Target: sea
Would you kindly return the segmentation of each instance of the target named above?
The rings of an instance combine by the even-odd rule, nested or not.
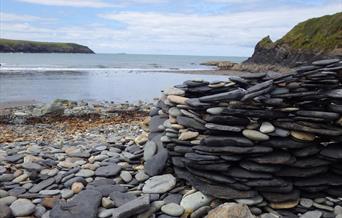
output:
[[[210,81],[221,80],[227,79],[227,76],[217,75],[210,75],[210,71],[214,71],[215,67],[200,65],[204,62],[216,60],[226,60],[240,63],[247,57],[194,56],[174,55],[151,55],[129,54],[65,54],[51,53],[47,54],[9,53],[0,53],[0,103],[27,101],[42,102],[48,102],[58,98],[61,99],[95,101],[109,101],[119,103],[124,103],[126,102],[135,103],[139,101],[152,102],[154,98],[159,97],[161,90],[181,83],[186,80],[197,79],[202,79]],[[208,71],[208,75],[188,73],[189,72],[204,71]]]

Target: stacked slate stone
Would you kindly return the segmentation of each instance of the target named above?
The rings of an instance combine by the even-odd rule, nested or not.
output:
[[[290,208],[297,205],[300,197],[331,196],[342,197],[342,62],[337,59],[315,61],[311,65],[298,67],[292,73],[279,75],[258,73],[239,77],[233,76],[227,81],[212,82],[192,80],[164,91],[155,109],[151,111],[150,140],[145,147],[145,171],[152,176],[162,172],[169,155],[170,162],[177,176],[186,180],[193,186],[204,193],[222,199],[251,199],[262,202],[264,198],[274,208]]]

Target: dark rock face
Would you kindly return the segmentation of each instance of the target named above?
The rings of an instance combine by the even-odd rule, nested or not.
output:
[[[342,187],[342,169],[341,165],[342,157],[342,117],[337,105],[342,105],[341,100],[342,77],[340,76],[342,63],[336,60],[323,60],[315,62],[310,68],[306,66],[298,68],[296,72],[272,78],[267,74],[244,78],[233,77],[232,81],[224,82],[187,81],[177,87],[182,87],[182,97],[189,99],[182,104],[174,104],[165,100],[160,100],[158,112],[154,112],[151,119],[153,124],[156,120],[165,119],[163,123],[159,122],[159,136],[152,139],[158,146],[158,150],[150,159],[145,162],[145,170],[150,176],[160,174],[167,165],[167,159],[170,155],[170,163],[178,177],[184,179],[201,192],[221,199],[263,198],[271,203],[270,206],[277,210],[281,207],[295,207],[298,203],[300,197],[317,194],[327,194],[335,192],[334,196],[339,194]],[[268,99],[277,99],[278,104]],[[207,92],[194,92],[202,89]],[[327,67],[330,63],[335,67]]]
[[[341,50],[341,40],[338,36],[341,32],[338,27],[342,20],[342,13],[338,13],[333,15],[310,19],[297,25],[283,37],[275,42],[274,42],[267,36],[257,43],[253,55],[246,61],[243,63],[250,64],[255,64],[278,65],[292,67],[299,63],[309,63],[313,61],[313,64],[317,66],[323,66],[332,65],[336,63],[335,57],[339,57],[342,55]],[[322,61],[321,59],[331,59]]]
[[[270,38],[268,37],[259,41],[255,47],[253,55],[243,63],[250,64],[260,64],[279,65],[293,67],[299,62],[309,62],[317,60],[337,57],[332,54],[320,54],[316,53],[304,52],[292,49],[289,45],[284,44],[279,44],[272,42]],[[265,40],[269,41],[268,46],[264,46],[262,42]]]

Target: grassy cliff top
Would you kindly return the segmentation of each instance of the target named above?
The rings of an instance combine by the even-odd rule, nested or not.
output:
[[[16,40],[6,39],[0,38],[0,52],[57,52],[64,53],[62,52],[69,53],[95,53],[87,47],[85,46],[74,43],[70,43],[48,42],[29,41],[23,40]]]
[[[301,50],[305,50],[325,52],[329,52],[335,49],[342,49],[342,12],[332,15],[327,15],[322,17],[309,19],[296,25],[295,27],[279,40],[274,43],[279,44],[287,44],[291,48]]]

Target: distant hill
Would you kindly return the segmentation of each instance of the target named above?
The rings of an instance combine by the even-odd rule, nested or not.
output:
[[[254,54],[247,60],[243,63],[266,64],[271,64],[291,67],[296,65],[297,62],[310,62],[318,59],[335,57],[338,56],[342,56],[342,13],[337,13],[333,15],[329,15],[317,18],[313,18],[297,24],[293,29],[280,39],[275,42],[273,42],[268,35],[256,44]]]
[[[46,42],[29,41],[21,40],[16,40],[4,39],[0,38],[0,52],[4,52],[8,53],[11,52],[34,53],[94,53],[93,51],[86,46],[81,45],[73,43],[68,43]]]

